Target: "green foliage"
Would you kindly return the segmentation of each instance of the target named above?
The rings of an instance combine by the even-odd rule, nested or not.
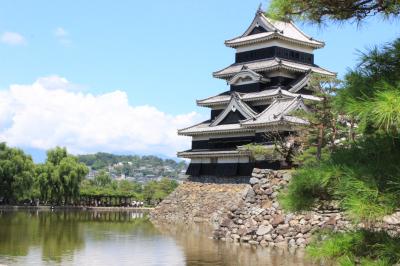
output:
[[[359,230],[352,232],[344,233],[322,232],[316,236],[312,244],[307,249],[308,255],[314,259],[322,263],[329,261],[333,261],[340,265],[358,265],[357,261],[361,261],[361,265],[392,265],[400,262],[400,238],[392,237],[384,232],[373,232],[365,230]]]
[[[100,171],[95,177],[93,182],[94,184],[94,185],[102,187],[106,186],[111,184],[112,180],[109,174],[103,170],[104,171]]]
[[[105,172],[101,172],[92,180],[85,179],[81,183],[81,188],[80,195],[84,197],[128,197],[136,200],[145,201],[149,205],[154,205],[158,203],[171,193],[178,185],[176,181],[171,179],[165,178],[159,181],[152,180],[143,186],[139,183],[126,180],[117,181],[109,179],[109,177]]]
[[[400,205],[399,178],[400,144],[398,140],[393,141],[390,137],[376,139],[365,139],[345,148],[335,150],[325,159],[319,162],[311,160],[295,172],[286,192],[279,197],[285,208],[296,211],[310,209],[321,200],[333,199],[339,201],[341,206],[356,222],[360,220],[368,222],[376,220],[394,211],[396,207]]]
[[[350,114],[358,118],[359,124],[359,129],[365,133],[383,133],[388,134],[394,137],[398,137],[400,128],[400,86],[396,87],[385,83],[382,85],[383,91],[377,91],[372,99],[366,99],[361,101],[353,100],[348,107],[349,114]]]
[[[25,155],[23,151],[19,149],[7,147],[5,143],[0,143],[0,198],[3,198],[3,201],[7,203],[13,203],[24,200],[29,199],[32,191],[32,187],[34,180],[34,165],[30,156]]]
[[[177,177],[179,175],[180,171],[186,168],[186,163],[183,161],[179,162],[169,159],[164,160],[156,156],[119,155],[117,155],[106,153],[95,153],[97,154],[79,155],[78,156],[79,161],[85,164],[93,170],[101,170],[110,171],[111,174],[130,176],[134,176],[138,172],[139,168],[145,166],[147,169],[140,169],[140,173],[145,175],[150,174],[155,174],[161,176]],[[109,166],[113,166],[111,170],[109,170]],[[165,169],[168,166],[170,170]]]
[[[276,19],[287,20],[293,18],[298,18],[317,23],[321,23],[325,20],[340,21],[353,20],[360,21],[372,14],[380,14],[385,17],[396,16],[400,14],[400,4],[398,1],[356,0],[344,0],[340,2],[328,0],[316,0],[312,1],[306,0],[271,0],[267,15]]]
[[[146,184],[143,189],[143,197],[146,202],[150,204],[151,203],[156,204],[158,203],[173,191],[178,185],[178,183],[174,180],[165,178],[160,181],[151,181]]]
[[[46,162],[43,164],[38,165],[36,172],[37,179],[37,184],[40,191],[42,201],[49,201],[54,204],[72,204],[79,196],[79,190],[80,184],[84,177],[87,175],[88,171],[87,167],[83,164],[78,162],[77,158],[68,154],[65,148],[56,147],[56,148],[48,151]]]
[[[253,157],[257,158],[268,159],[279,159],[280,157],[280,155],[275,146],[267,146],[254,143],[250,143],[243,146],[243,149],[250,151]]]

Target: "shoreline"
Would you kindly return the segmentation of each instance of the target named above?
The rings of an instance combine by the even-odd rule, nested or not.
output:
[[[95,207],[89,206],[91,207],[83,206],[34,206],[12,205],[0,205],[0,210],[54,210],[73,210],[94,211],[150,211],[155,208],[153,207]]]

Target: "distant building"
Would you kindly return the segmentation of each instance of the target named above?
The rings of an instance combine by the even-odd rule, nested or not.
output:
[[[249,151],[239,147],[251,143],[255,143],[272,146],[272,139],[268,139],[265,133],[276,132],[282,136],[287,136],[297,131],[300,127],[308,125],[308,121],[290,114],[293,110],[308,109],[302,100],[318,101],[322,99],[312,95],[316,93],[308,86],[311,74],[316,73],[327,76],[335,76],[335,73],[320,67],[314,63],[314,50],[323,47],[324,43],[306,35],[291,22],[276,21],[265,16],[263,10],[258,10],[251,24],[241,36],[225,41],[225,45],[236,50],[235,61],[232,65],[213,73],[213,77],[225,80],[230,86],[230,90],[208,98],[197,101],[197,105],[211,109],[211,114],[209,119],[201,123],[178,131],[179,135],[192,136],[192,146],[190,150],[179,152],[177,156],[192,159],[186,173],[192,176],[250,176],[254,167],[280,168],[280,161],[258,161],[253,159]]]

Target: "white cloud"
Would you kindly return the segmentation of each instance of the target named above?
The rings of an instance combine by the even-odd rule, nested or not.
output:
[[[68,32],[63,28],[62,27],[58,27],[54,32],[54,34],[55,36],[60,38],[68,36]]]
[[[6,44],[15,46],[16,45],[21,45],[26,44],[26,41],[24,37],[20,34],[16,32],[4,32],[1,36],[0,41],[1,39],[1,42]]]
[[[0,141],[4,141],[13,146],[19,146],[40,149],[48,149],[58,145],[67,147],[71,153],[86,153],[99,151],[162,154],[175,157],[176,151],[189,148],[189,138],[177,136],[177,129],[196,123],[201,117],[194,112],[180,115],[171,115],[163,112],[152,106],[133,106],[128,103],[128,98],[125,92],[118,90],[108,93],[97,95],[69,89],[70,83],[64,78],[56,76],[37,79],[32,85],[12,85],[6,90],[0,91]]]
[[[60,27],[59,27],[54,30],[54,35],[61,44],[65,46],[69,46],[71,44],[71,40],[69,34],[64,28]]]

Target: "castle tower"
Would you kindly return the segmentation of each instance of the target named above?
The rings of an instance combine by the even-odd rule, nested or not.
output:
[[[232,65],[213,73],[214,78],[224,79],[229,84],[230,89],[218,95],[197,101],[197,105],[211,109],[210,119],[196,125],[178,130],[178,135],[192,136],[192,146],[190,150],[179,152],[177,156],[192,159],[186,173],[192,177],[246,177],[250,176],[254,167],[279,168],[280,164],[276,161],[258,161],[252,158],[250,152],[239,147],[251,143],[257,143],[265,145],[273,145],[272,141],[265,137],[267,132],[278,132],[283,135],[287,135],[309,124],[306,120],[290,115],[294,111],[300,109],[308,110],[302,99],[314,101],[320,100],[314,93],[308,85],[311,73],[316,73],[327,76],[335,76],[336,74],[320,67],[314,63],[314,56],[313,51],[324,46],[323,42],[315,40],[305,34],[291,22],[276,21],[268,18],[262,11],[258,10],[250,26],[241,36],[225,41],[225,45],[235,49],[235,61]]]

